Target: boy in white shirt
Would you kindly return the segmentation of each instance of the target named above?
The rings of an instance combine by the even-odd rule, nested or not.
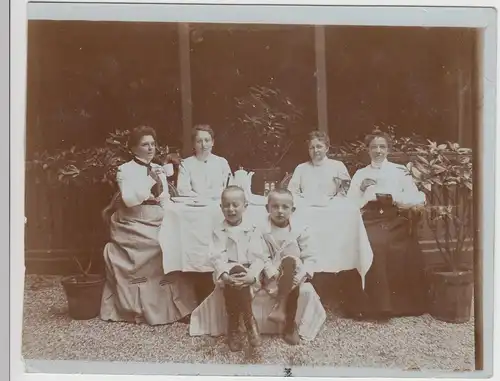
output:
[[[310,229],[306,226],[302,226],[294,222],[293,227],[290,220],[295,210],[292,193],[285,189],[276,189],[269,194],[266,208],[269,214],[267,231],[263,235],[271,260],[264,266],[262,283],[271,295],[276,296],[276,305],[268,318],[275,323],[284,324],[284,340],[293,346],[300,342],[299,330],[296,324],[296,318],[299,295],[304,295],[307,307],[308,303],[320,303],[312,307],[323,310],[313,286],[309,282],[314,276],[317,255]],[[318,322],[303,322],[304,324],[321,325],[322,314],[318,314]]]
[[[221,201],[221,208],[225,218],[221,225],[214,229],[212,246],[210,252],[210,260],[214,268],[214,277],[216,282],[223,285],[223,289],[226,312],[228,319],[228,344],[231,351],[238,351],[242,349],[241,343],[238,339],[239,323],[241,316],[247,331],[249,344],[254,347],[260,346],[261,342],[256,320],[252,311],[252,303],[254,291],[260,288],[259,275],[264,267],[267,260],[264,256],[265,248],[261,233],[256,226],[245,222],[243,216],[248,204],[243,189],[236,186],[230,186],[222,192]]]

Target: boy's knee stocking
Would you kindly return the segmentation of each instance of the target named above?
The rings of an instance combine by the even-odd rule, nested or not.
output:
[[[228,319],[228,325],[230,331],[234,331],[238,329],[239,320],[238,297],[236,290],[230,287],[224,287],[223,291],[224,291],[225,306]]]
[[[297,269],[296,262],[294,258],[290,257],[285,257],[282,261],[280,266],[281,270],[280,277],[278,283],[278,295],[279,299],[285,298],[289,295],[292,290],[294,285],[294,281],[293,279]]]

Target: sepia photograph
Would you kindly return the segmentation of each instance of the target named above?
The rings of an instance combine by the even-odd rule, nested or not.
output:
[[[282,376],[294,376],[300,367],[465,373],[483,369],[482,286],[481,214],[482,162],[484,28],[468,26],[362,25],[336,23],[137,21],[66,19],[35,17],[28,19],[26,87],[24,281],[22,353],[23,361],[63,361],[129,363],[184,364],[184,374],[204,374],[197,365],[280,366]]]

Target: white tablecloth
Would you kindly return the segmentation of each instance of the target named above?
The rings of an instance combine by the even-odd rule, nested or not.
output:
[[[359,209],[349,200],[345,198],[334,198],[326,207],[298,206],[293,217],[306,223],[310,227],[317,242],[318,252],[318,272],[334,273],[345,270],[357,269],[363,279],[371,265],[373,255]],[[163,251],[163,265],[165,273],[176,271],[211,272],[213,269],[208,262],[208,248],[213,226],[224,219],[218,203],[213,203],[208,206],[200,207],[187,206],[181,203],[166,204],[165,216],[159,235],[160,244]],[[259,225],[265,223],[267,217],[267,213],[263,205],[249,205],[244,216]]]

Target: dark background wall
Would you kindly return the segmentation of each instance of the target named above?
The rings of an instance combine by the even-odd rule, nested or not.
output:
[[[182,128],[178,35],[176,24],[161,23],[48,21],[30,21],[28,31],[27,152],[73,146],[89,146],[102,141],[111,130],[131,128],[139,124],[149,124],[156,128],[161,139],[173,146],[181,146]],[[414,131],[438,140],[458,139],[458,116],[459,70],[463,73],[462,92],[471,93],[474,87],[476,31],[462,28],[428,28],[328,26],[326,32],[327,88],[329,129],[333,142],[354,138],[370,129],[375,124],[394,124],[404,134]],[[235,155],[231,146],[237,132],[235,98],[246,95],[250,86],[261,85],[280,89],[303,111],[302,122],[306,129],[317,128],[314,28],[307,26],[258,26],[212,25],[196,25],[198,31],[191,34],[191,68],[193,119],[194,123],[210,123],[223,136],[217,147],[221,154]],[[473,109],[465,114],[464,142],[471,144],[471,122]],[[470,109],[470,102],[461,107]],[[293,155],[301,154],[292,150]]]
[[[236,98],[244,97],[252,86],[263,86],[279,90],[286,94],[302,114],[300,125],[294,127],[309,130],[317,128],[316,84],[315,73],[314,27],[306,26],[270,26],[199,25],[196,37],[191,39],[191,65],[193,96],[193,116],[195,123],[211,123],[217,134],[216,151],[229,158],[234,166],[242,165],[251,168],[260,168],[264,166],[257,157],[253,157],[252,150],[241,131],[243,127],[238,118],[245,117],[236,106]],[[307,152],[300,143],[293,146],[288,155],[295,163]]]
[[[326,38],[329,128],[332,139],[350,139],[354,136],[365,133],[375,124],[395,125],[402,134],[415,132],[435,140],[459,140],[459,91],[464,92],[464,99],[470,99],[474,84],[476,30],[460,28],[370,27],[334,27],[326,28]],[[462,106],[467,111],[463,115],[464,127],[463,142],[471,147],[473,126],[470,103]],[[459,83],[459,71],[463,74],[463,83]]]
[[[160,139],[171,145],[180,146],[182,134],[181,127],[180,86],[177,25],[161,23],[49,21],[28,21],[28,87],[27,110],[27,153],[47,149],[66,148],[76,145],[81,147],[102,144],[108,132],[133,128],[140,124],[150,124],[157,129]]]

